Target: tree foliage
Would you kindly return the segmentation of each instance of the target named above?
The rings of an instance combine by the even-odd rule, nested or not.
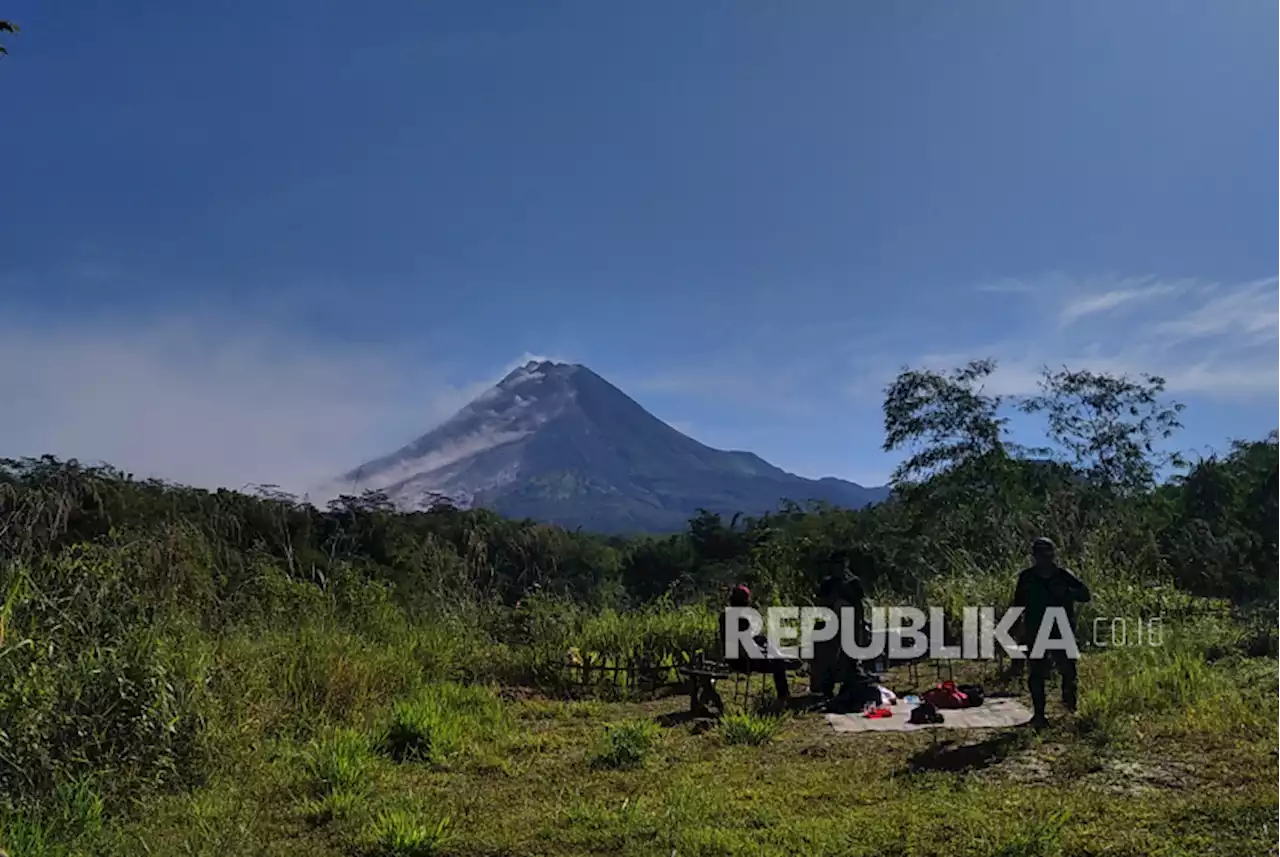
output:
[[[1103,490],[1126,493],[1151,489],[1162,466],[1181,463],[1180,457],[1158,450],[1159,443],[1170,438],[1181,426],[1179,415],[1184,405],[1162,401],[1166,382],[1161,377],[1145,375],[1137,379],[1088,371],[1063,369],[1053,371],[1045,369],[1039,384],[1041,392],[1020,403],[1024,412],[1046,414],[1048,438],[1066,452],[1072,464]]]
[[[947,469],[980,459],[1003,456],[1005,451],[1004,431],[1007,419],[999,414],[1004,397],[986,393],[981,384],[995,371],[996,363],[991,360],[978,360],[946,373],[927,370],[904,370],[886,390],[883,408],[885,433],[884,451],[912,450],[910,456],[896,468],[893,477],[895,483],[926,479]]]
[[[12,35],[19,32],[19,27],[15,24],[9,21],[0,19],[0,34],[5,34]],[[0,56],[7,54],[7,50],[3,43],[0,43]]]

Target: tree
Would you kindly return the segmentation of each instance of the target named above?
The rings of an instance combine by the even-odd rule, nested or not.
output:
[[[909,447],[915,452],[896,468],[892,477],[894,483],[921,480],[966,463],[1005,455],[1004,429],[1007,420],[998,414],[1005,400],[1001,396],[985,393],[982,383],[997,368],[994,360],[977,360],[945,374],[928,370],[904,370],[886,390],[883,408],[886,437],[883,448],[887,453]]]
[[[11,22],[4,20],[0,20],[0,33],[15,34],[19,32],[19,27]],[[7,54],[7,50],[3,44],[0,44],[0,55]]]
[[[1025,413],[1044,413],[1048,420],[1048,436],[1095,485],[1110,493],[1129,494],[1153,487],[1160,467],[1183,464],[1179,456],[1157,450],[1158,443],[1171,437],[1181,425],[1178,416],[1184,405],[1162,400],[1166,381],[1158,376],[1144,375],[1135,380],[1126,375],[1115,376],[1083,370],[1075,371],[1064,368],[1053,372],[1046,367],[1039,382],[1040,393],[1019,403]]]

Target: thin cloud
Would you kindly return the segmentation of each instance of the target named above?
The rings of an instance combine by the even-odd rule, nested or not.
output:
[[[277,330],[250,331],[232,321],[174,319],[57,326],[6,323],[0,327],[0,396],[8,415],[0,424],[0,454],[11,457],[47,454],[111,464],[144,477],[157,477],[204,487],[240,488],[247,484],[275,484],[297,493],[399,445],[447,417],[470,398],[474,387],[452,385],[429,371],[406,371],[394,355],[292,336]]]
[[[975,291],[987,293],[1004,294],[1029,294],[1036,291],[1036,286],[1033,282],[1015,279],[1004,279],[992,282],[979,284],[975,287]]]
[[[1277,278],[1272,276],[1235,284],[1140,278],[1075,281],[1055,276],[1037,281],[1008,281],[1015,283],[1040,282],[1036,302],[1009,306],[1008,329],[1032,332],[995,341],[964,343],[930,354],[905,354],[897,361],[885,356],[855,373],[845,392],[861,400],[874,401],[903,365],[939,370],[951,369],[977,358],[995,358],[999,368],[984,384],[987,392],[1016,397],[1036,392],[1044,368],[1066,367],[1133,376],[1148,374],[1164,377],[1169,393],[1221,400],[1256,401],[1276,398],[1280,373],[1276,356],[1280,319],[1277,309]],[[1047,313],[1065,322],[1056,329],[1022,323]],[[1116,317],[1120,309],[1142,304],[1142,314]],[[1071,324],[1088,316],[1089,326]]]
[[[987,282],[980,283],[974,287],[974,291],[985,293],[1033,296],[1037,295],[1058,293],[1071,287],[1074,280],[1063,272],[1053,271],[1031,278],[1007,277]]]
[[[533,362],[539,363],[548,362],[555,364],[570,364],[577,361],[562,357],[551,356],[526,351],[519,357],[505,365],[500,376],[494,379],[493,383],[497,383],[503,377],[516,369]]]
[[[1061,324],[1069,325],[1085,317],[1109,312],[1128,305],[1177,294],[1185,289],[1184,285],[1169,283],[1157,283],[1148,285],[1127,285],[1101,292],[1082,296],[1068,302],[1060,309],[1058,317]]]
[[[1278,308],[1277,277],[1269,277],[1246,283],[1221,293],[1216,290],[1210,300],[1177,317],[1158,323],[1153,330],[1154,335],[1182,340],[1224,336],[1243,336],[1254,342],[1274,341],[1280,328],[1280,312]]]

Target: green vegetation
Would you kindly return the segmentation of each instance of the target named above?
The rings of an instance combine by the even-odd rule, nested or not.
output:
[[[322,511],[275,493],[202,492],[48,458],[0,463],[0,847],[17,855],[680,854],[1261,854],[1275,844],[1277,437],[1239,443],[1169,479],[1158,448],[1177,420],[1156,379],[1132,381],[1071,372],[1047,375],[1044,396],[1019,404],[983,394],[984,363],[948,374],[905,372],[887,392],[886,445],[908,456],[890,502],[862,511],[790,506],[756,520],[699,515],[684,533],[662,538],[606,538],[449,507],[398,515],[378,495],[343,499]],[[808,601],[833,561],[849,561],[881,603],[1005,604],[1031,536],[1048,534],[1095,594],[1079,617],[1085,645],[1078,716],[1050,707],[1056,725],[1046,731],[836,735],[815,715],[776,719],[734,711],[713,729],[678,717],[687,704],[611,668],[638,664],[654,675],[715,641],[717,607],[729,582],[746,581],[763,601]],[[1163,645],[1088,646],[1094,617],[1159,618]],[[1003,415],[1014,407],[1049,416],[1043,451],[1018,448],[1004,436]],[[1019,678],[967,664],[957,677],[1016,692]]]
[[[635,719],[607,726],[603,746],[592,762],[597,766],[603,768],[628,769],[642,766],[650,756],[659,737],[659,729],[653,722],[641,719]]]
[[[412,812],[405,810],[390,810],[381,814],[370,831],[371,853],[380,857],[429,857],[440,852],[440,848],[447,842],[448,818],[443,818],[433,824],[425,822]]]
[[[371,753],[368,737],[360,731],[349,729],[339,729],[316,742],[306,761],[307,772],[312,782],[314,791],[322,797],[336,793],[356,793],[366,786]]]
[[[720,739],[726,744],[760,745],[772,741],[782,725],[781,717],[743,712],[728,713],[720,719],[717,729]]]
[[[425,686],[411,697],[396,701],[392,708],[391,724],[382,743],[392,757],[400,761],[415,760],[442,763],[482,736],[492,737],[505,727],[504,713],[496,696],[483,687],[468,687],[450,683]]]

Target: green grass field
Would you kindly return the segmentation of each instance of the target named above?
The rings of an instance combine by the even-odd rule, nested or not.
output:
[[[92,785],[65,791],[56,813],[10,820],[6,842],[11,856],[59,854],[242,855],[873,855],[1227,855],[1276,853],[1277,675],[1275,659],[1228,651],[1212,663],[1172,636],[1166,647],[1088,654],[1082,664],[1082,704],[1077,716],[1052,708],[1053,728],[836,736],[819,714],[794,714],[777,720],[743,711],[719,724],[685,718],[685,697],[615,702],[551,699],[530,689],[424,683],[390,699],[355,691],[340,708],[313,708],[314,729],[263,728],[267,712],[217,726],[222,745],[204,781],[187,790],[158,795],[106,823]],[[321,652],[317,681],[354,688],[381,667],[375,657]],[[1018,689],[986,671],[986,687]],[[902,688],[907,678],[898,670],[891,680]]]

